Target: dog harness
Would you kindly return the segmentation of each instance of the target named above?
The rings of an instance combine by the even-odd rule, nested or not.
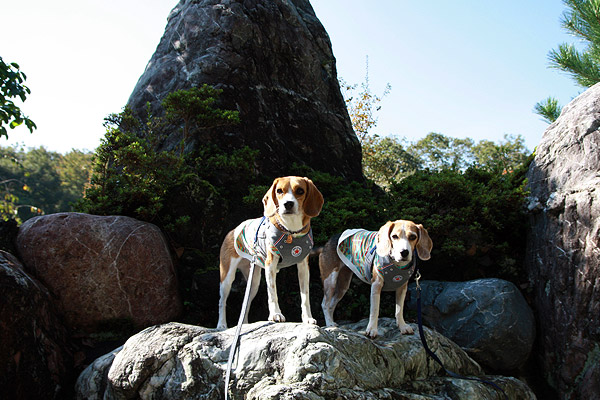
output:
[[[375,270],[377,274],[384,279],[383,291],[393,291],[405,284],[411,277],[415,269],[414,256],[411,262],[403,266],[399,266],[394,263],[389,256],[381,257],[376,252],[376,247],[377,231],[369,231],[362,229],[351,229],[343,232],[338,240],[337,249],[338,256],[361,280],[368,284],[372,284],[372,271]]]
[[[238,255],[251,261],[256,254],[256,264],[264,268],[267,254],[267,249],[280,257],[277,265],[278,269],[284,268],[298,263],[308,256],[314,245],[312,231],[312,229],[305,235],[295,237],[291,234],[280,230],[265,217],[244,221],[234,232],[234,246]]]

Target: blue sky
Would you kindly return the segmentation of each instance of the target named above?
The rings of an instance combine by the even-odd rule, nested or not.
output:
[[[565,8],[561,0],[453,0],[432,0],[425,2],[398,0],[312,0],[311,4],[331,38],[339,76],[349,83],[361,83],[365,80],[367,56],[371,91],[380,95],[388,82],[393,89],[382,101],[374,134],[395,135],[414,141],[433,131],[454,137],[502,141],[505,134],[523,135],[530,150],[537,146],[547,125],[532,110],[536,102],[553,95],[563,106],[583,91],[564,73],[548,68],[547,53],[561,42],[577,42],[560,27],[560,17]],[[39,125],[32,135],[25,129],[9,130],[9,140],[1,139],[0,146],[22,144],[28,147],[43,146],[50,150],[66,152],[73,148],[94,150],[104,135],[103,118],[122,109],[163,34],[168,13],[177,4],[177,0],[22,0],[18,1],[0,0],[3,32],[11,32],[0,43],[0,54],[6,62],[18,62],[28,78],[26,83],[33,92],[21,108]]]

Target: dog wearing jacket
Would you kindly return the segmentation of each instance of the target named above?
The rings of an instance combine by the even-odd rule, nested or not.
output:
[[[369,231],[361,229],[351,229],[331,238],[324,247],[319,257],[319,265],[324,288],[322,307],[327,326],[336,326],[333,317],[335,308],[348,289],[354,272],[364,282],[371,285],[369,322],[366,331],[367,336],[374,338],[378,335],[378,320],[381,291],[396,291],[396,310],[395,315],[398,327],[403,334],[414,334],[413,330],[403,319],[403,308],[408,281],[414,272],[416,257],[428,261],[433,244],[426,229],[420,224],[404,220],[389,221],[377,231]]]
[[[263,198],[264,214],[262,218],[246,220],[226,235],[220,251],[220,292],[218,329],[227,329],[226,312],[226,302],[238,268],[248,281],[251,261],[255,260],[257,266],[263,267],[254,269],[249,301],[244,320],[247,324],[249,306],[258,291],[262,268],[265,269],[267,288],[269,315],[268,320],[276,322],[284,322],[285,318],[280,310],[276,285],[276,275],[279,269],[296,264],[298,269],[298,275],[301,300],[302,322],[316,325],[316,320],[312,317],[309,299],[309,273],[308,256],[313,246],[313,240],[311,226],[311,218],[318,216],[324,203],[323,196],[311,180],[305,177],[289,176],[276,178]]]

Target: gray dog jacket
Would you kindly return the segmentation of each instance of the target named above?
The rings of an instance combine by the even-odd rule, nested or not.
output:
[[[292,234],[281,231],[265,217],[244,221],[234,232],[235,251],[241,256],[251,261],[256,254],[256,264],[264,268],[268,249],[273,253],[278,255],[280,258],[277,265],[278,269],[284,268],[298,263],[308,256],[314,245],[312,233],[312,229],[305,235],[294,237]],[[288,242],[291,235],[291,243]]]

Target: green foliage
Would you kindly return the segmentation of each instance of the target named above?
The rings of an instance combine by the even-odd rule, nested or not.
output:
[[[439,170],[447,168],[458,169],[462,169],[471,163],[471,156],[470,151],[474,144],[472,139],[459,139],[446,136],[439,133],[431,132],[425,137],[410,146],[409,151],[416,157],[421,160],[423,166],[428,169],[433,170]]]
[[[24,116],[20,108],[14,103],[13,98],[20,98],[21,101],[25,101],[30,92],[29,88],[23,84],[26,79],[26,75],[19,69],[19,65],[15,63],[6,64],[0,56],[0,137],[4,136],[8,137],[7,131],[5,125],[7,125],[12,129],[24,123],[31,133],[37,128],[34,122],[30,119]]]
[[[580,39],[582,51],[572,44],[562,43],[555,49],[550,51],[548,57],[551,67],[567,73],[581,86],[586,88],[600,82],[600,0],[562,0],[567,9],[563,14],[561,20],[562,27],[569,33]],[[560,114],[561,110],[556,99],[549,97],[535,105],[534,111],[550,123],[554,122]]]
[[[168,94],[162,103],[167,116],[171,120],[183,120],[183,139],[181,145],[181,153],[190,135],[193,125],[197,128],[210,128],[222,125],[236,124],[240,122],[238,111],[226,110],[217,108],[216,104],[222,91],[204,83],[201,87],[193,87],[189,89],[176,91]]]
[[[37,215],[65,211],[73,211],[72,203],[83,196],[84,186],[87,181],[92,154],[74,150],[64,155],[48,151],[42,147],[26,150],[9,147],[0,149],[0,180],[3,184],[4,195],[0,205],[0,212],[4,220],[15,218],[20,222]]]
[[[165,125],[161,119],[148,114],[144,122],[126,107],[122,113],[109,116],[106,121],[107,132],[96,152],[90,184],[85,196],[77,205],[78,210],[92,214],[107,215],[123,215],[153,223],[162,228],[176,246],[211,248],[215,246],[216,238],[222,238],[224,228],[222,223],[228,210],[232,184],[231,177],[250,175],[256,153],[247,148],[238,149],[228,154],[209,144],[200,146],[192,152],[184,154],[180,151],[158,151],[158,144]],[[168,101],[167,118],[174,120],[178,118],[187,119],[186,125],[198,120],[207,125],[211,121],[215,122],[213,105],[216,99],[208,99],[199,104],[201,93],[218,93],[203,86],[199,95],[197,87],[187,92],[180,91]],[[186,113],[178,108],[187,104],[194,111]],[[194,244],[189,243],[188,237],[195,237]],[[223,115],[222,109],[216,113]]]
[[[512,172],[504,172],[470,168],[463,172],[447,169],[436,172],[428,171],[419,171],[391,187],[389,192],[390,200],[388,211],[391,216],[415,221],[424,225],[434,242],[431,260],[426,263],[423,270],[427,279],[466,280],[484,277],[500,277],[518,283],[524,279],[522,267],[526,229],[524,209],[525,193],[523,189],[526,166]]]
[[[548,98],[542,101],[537,103],[534,108],[534,112],[543,117],[544,120],[548,123],[553,123],[560,115],[562,111],[562,107],[558,105],[558,100],[552,97],[548,97]]]
[[[378,229],[378,225],[381,219],[384,208],[385,195],[376,185],[371,182],[360,183],[356,182],[346,182],[340,177],[313,170],[305,166],[295,166],[293,173],[297,175],[310,177],[323,195],[325,200],[321,214],[312,221],[315,235],[315,242],[324,244],[329,238],[345,229],[353,228]]]
[[[405,146],[405,140],[394,137],[381,137],[377,135],[365,137],[362,148],[363,152],[363,172],[366,177],[382,187],[387,187],[393,183],[413,173],[417,170],[422,168],[423,160],[411,153]]]
[[[470,167],[474,167],[490,171],[508,171],[513,170],[522,164],[530,154],[524,143],[524,138],[520,135],[515,136],[505,135],[503,141],[498,144],[484,139],[475,144],[471,139],[456,139],[437,133],[430,133],[424,138],[414,143],[407,143],[405,139],[392,136],[381,138],[375,135],[366,138],[363,147],[363,171],[366,177],[372,180],[383,188],[387,188],[410,175],[423,170],[438,171],[448,169],[463,171]]]
[[[563,0],[568,9],[563,14],[561,21],[563,27],[571,34],[581,39],[585,46],[585,50],[580,51],[570,44],[560,44],[557,50],[552,50],[548,56],[552,67],[562,70],[570,74],[578,84],[584,87],[591,87],[596,83],[600,82],[600,0]]]
[[[472,166],[489,171],[502,172],[511,171],[523,165],[527,160],[530,154],[529,150],[526,148],[524,138],[520,135],[514,136],[504,134],[504,142],[496,143],[486,140],[482,140],[476,145],[472,146],[469,150],[475,160]]]

